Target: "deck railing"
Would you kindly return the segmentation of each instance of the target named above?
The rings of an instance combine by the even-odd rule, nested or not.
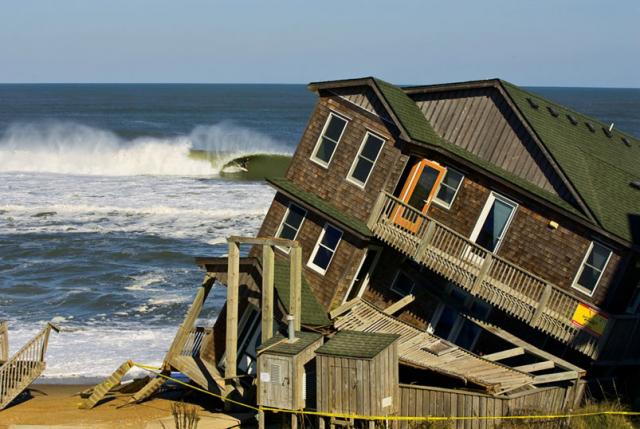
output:
[[[37,335],[28,342],[14,355],[3,364],[0,368],[0,409],[6,407],[13,399],[18,394],[27,387],[41,374],[45,367],[45,356],[47,348],[50,331],[52,329],[58,330],[55,326],[48,324]]]
[[[207,335],[211,335],[213,331],[212,328],[199,327],[195,327],[189,332],[183,345],[179,353],[180,356],[186,356],[199,357],[205,339]]]
[[[582,332],[571,320],[577,306],[581,301],[577,296],[556,286],[478,245],[462,235],[422,213],[389,194],[381,193],[368,224],[376,237],[468,291],[521,320],[590,356],[597,354],[598,338]]]

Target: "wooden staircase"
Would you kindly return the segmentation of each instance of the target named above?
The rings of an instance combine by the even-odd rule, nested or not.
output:
[[[54,325],[49,323],[33,338],[18,351],[15,355],[10,358],[8,356],[8,332],[6,322],[3,322],[0,326],[0,358],[3,362],[0,368],[0,411],[6,407],[22,392],[34,381],[41,375],[45,368],[45,356],[48,344],[49,335],[51,330],[59,332],[59,329]]]

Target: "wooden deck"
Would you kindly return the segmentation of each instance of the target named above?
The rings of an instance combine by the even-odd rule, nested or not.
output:
[[[367,224],[377,238],[461,287],[511,315],[544,332],[590,357],[596,358],[599,350],[599,338],[583,331],[573,324],[571,319],[579,303],[583,302],[579,297],[539,277],[485,249],[463,236],[386,193],[382,193]],[[397,221],[400,217],[407,219],[416,226],[411,230],[400,225]]]
[[[33,338],[26,344],[14,355],[9,359],[5,347],[8,347],[8,340],[6,324],[0,325],[0,347],[4,347],[0,352],[5,361],[0,368],[0,411],[7,406],[23,391],[42,374],[46,366],[45,359],[49,336],[51,329],[58,330],[54,325],[48,324]]]

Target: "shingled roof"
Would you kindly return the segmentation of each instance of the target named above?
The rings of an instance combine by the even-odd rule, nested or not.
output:
[[[608,126],[595,119],[584,115],[499,79],[475,82],[482,86],[493,85],[502,87],[519,112],[548,151],[589,210],[591,216],[602,229],[629,242],[634,242],[632,219],[640,214],[640,190],[633,187],[632,182],[640,181],[640,140],[632,136],[615,130],[608,132]],[[373,77],[310,84],[311,89],[329,88],[333,86],[368,85],[376,90],[401,130],[410,140],[441,149],[467,161],[496,176],[581,218],[590,219],[587,215],[562,198],[472,154],[439,136],[411,98],[406,94],[405,89]]]
[[[500,81],[508,95],[573,185],[603,229],[629,241],[633,240],[630,222],[630,214],[640,214],[640,192],[631,186],[631,182],[640,179],[640,140],[630,135],[614,130],[610,131],[608,125],[530,92],[506,81]]]

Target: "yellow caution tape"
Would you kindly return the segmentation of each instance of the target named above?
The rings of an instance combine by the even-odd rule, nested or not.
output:
[[[279,413],[286,413],[300,415],[307,415],[323,417],[330,417],[344,419],[352,419],[382,421],[454,421],[477,420],[502,420],[563,419],[579,417],[584,417],[608,415],[631,416],[640,416],[640,412],[628,411],[607,411],[545,415],[507,416],[451,416],[447,417],[427,416],[368,416],[353,414],[320,412],[316,411],[294,410],[283,409],[267,407],[262,406],[258,407],[233,400],[198,387],[184,382],[158,372],[161,368],[141,364],[133,362],[135,366],[154,373],[155,375],[200,392],[220,399],[224,401],[256,411],[261,412],[267,411]]]

